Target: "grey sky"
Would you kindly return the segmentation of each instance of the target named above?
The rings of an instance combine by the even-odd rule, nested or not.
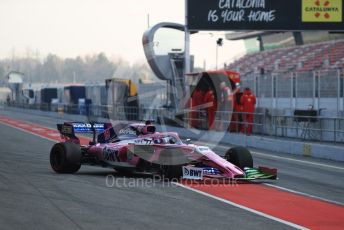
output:
[[[184,23],[184,0],[0,0],[0,58],[12,56],[13,51],[18,56],[24,56],[28,53],[34,54],[38,50],[41,57],[49,53],[53,53],[63,57],[72,57],[100,52],[104,52],[111,57],[121,57],[131,62],[144,60],[144,56],[141,41],[142,35],[147,27],[147,17],[149,13],[151,25],[164,21]],[[196,55],[196,65],[202,65],[205,59],[208,67],[213,67],[215,62],[215,40],[224,33],[216,33],[212,37],[207,33],[202,33],[193,37],[191,43],[191,52]],[[221,63],[244,51],[242,42],[226,42],[224,47],[220,49],[219,58]]]

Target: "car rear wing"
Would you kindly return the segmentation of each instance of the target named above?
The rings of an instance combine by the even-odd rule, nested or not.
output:
[[[63,138],[76,141],[80,141],[79,140],[75,135],[77,133],[92,133],[93,135],[93,143],[95,143],[96,135],[97,133],[101,133],[110,128],[112,128],[112,124],[110,123],[93,122],[89,123],[77,122],[66,122],[62,124],[57,124],[57,128]]]

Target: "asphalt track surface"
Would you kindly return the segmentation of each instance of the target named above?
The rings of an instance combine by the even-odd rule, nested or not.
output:
[[[113,170],[83,166],[76,175],[58,175],[51,170],[49,163],[49,151],[54,142],[21,131],[0,123],[1,144],[0,155],[0,229],[7,229],[178,229],[287,229],[292,228],[284,224],[255,214],[169,183],[158,181],[152,184],[152,177],[147,175],[134,175],[130,177],[116,174]],[[297,192],[303,193],[307,196],[312,196],[342,205],[344,201],[344,163],[258,151],[258,153],[253,153],[255,164],[273,166],[279,169],[279,180],[270,184],[270,186],[277,186]],[[54,128],[59,119],[9,111],[0,110],[0,113],[15,119],[27,121]],[[215,149],[219,154],[223,154],[227,147],[219,145]],[[105,178],[109,175],[110,179],[108,185]]]

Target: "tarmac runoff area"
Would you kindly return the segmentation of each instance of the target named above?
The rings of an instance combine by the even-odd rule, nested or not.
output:
[[[49,167],[49,151],[54,142],[60,140],[56,130],[50,128],[56,125],[56,119],[52,119],[17,113],[0,116],[1,143],[2,147],[0,155],[0,225],[2,229],[56,229],[105,229],[110,228],[129,229],[155,229],[159,228],[172,229],[178,228],[185,229],[228,229],[229,225],[242,229],[263,229],[309,228],[344,229],[344,199],[342,195],[344,188],[343,178],[344,174],[344,163],[274,153],[254,151],[253,155],[256,164],[279,168],[279,180],[268,184],[197,185],[165,182],[157,180],[148,175],[119,175],[111,169],[83,166],[76,175],[57,175]],[[213,149],[222,155],[228,146],[218,145]]]

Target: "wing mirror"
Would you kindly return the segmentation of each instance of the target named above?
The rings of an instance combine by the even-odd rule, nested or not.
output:
[[[186,139],[185,142],[187,144],[192,144],[192,140],[190,139]]]

